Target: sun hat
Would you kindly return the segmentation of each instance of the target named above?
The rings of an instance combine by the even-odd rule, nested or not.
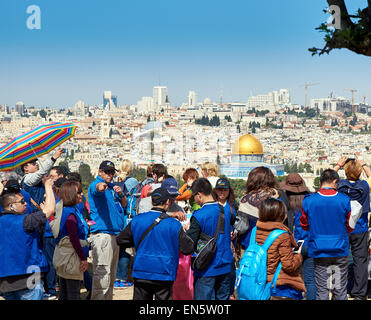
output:
[[[298,173],[289,173],[286,178],[285,180],[280,183],[280,189],[288,191],[295,193],[300,193],[308,191],[307,187],[304,180],[303,179]]]

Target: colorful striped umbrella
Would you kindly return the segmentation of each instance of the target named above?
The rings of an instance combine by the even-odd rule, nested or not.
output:
[[[21,165],[42,156],[42,155],[46,154],[67,140],[74,136],[76,128],[76,125],[68,123],[50,123],[52,124],[42,125],[30,131],[15,138],[7,144],[0,148],[0,171],[5,171],[12,170]]]

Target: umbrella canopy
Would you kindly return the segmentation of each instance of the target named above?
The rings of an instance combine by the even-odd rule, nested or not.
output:
[[[46,154],[70,138],[74,136],[76,128],[76,125],[68,123],[50,123],[52,124],[42,125],[30,131],[15,138],[7,144],[0,148],[0,171],[5,171],[12,170],[21,165],[42,156],[42,155]]]

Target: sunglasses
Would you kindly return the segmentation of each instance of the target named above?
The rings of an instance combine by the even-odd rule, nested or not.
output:
[[[104,170],[104,173],[108,175],[114,175],[115,173],[115,171],[109,170]]]
[[[23,206],[26,202],[24,198],[23,197],[20,201],[14,202],[13,203],[13,204],[18,203],[23,204]]]

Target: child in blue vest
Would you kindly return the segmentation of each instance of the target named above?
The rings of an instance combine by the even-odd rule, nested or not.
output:
[[[231,280],[230,274],[231,270],[231,265],[233,261],[233,254],[231,248],[231,212],[227,210],[224,213],[224,233],[219,232],[217,240],[217,249],[214,256],[207,267],[203,271],[194,270],[195,283],[194,286],[194,300],[210,300],[214,298],[217,300],[228,300],[230,296]],[[212,193],[212,187],[210,182],[205,178],[198,178],[192,185],[192,193],[196,202],[202,207],[193,213],[190,223],[190,227],[187,233],[191,238],[196,246],[201,237],[201,233],[205,233],[212,237],[216,229],[220,212],[220,205],[214,199]]]
[[[50,179],[45,180],[45,189],[46,197],[41,211],[26,214],[26,203],[22,193],[7,193],[1,196],[1,204],[4,209],[3,214],[0,218],[0,290],[6,300],[42,300],[43,294],[43,289],[41,279],[42,274],[47,271],[48,265],[44,254],[43,253],[40,238],[47,220],[55,213],[55,200],[52,188],[53,181]]]

